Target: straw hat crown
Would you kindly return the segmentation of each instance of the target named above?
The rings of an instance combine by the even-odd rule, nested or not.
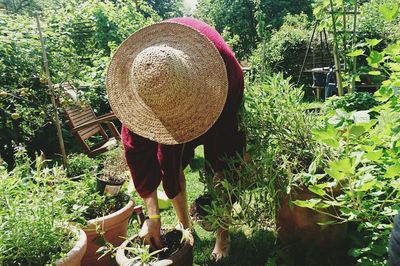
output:
[[[108,68],[106,84],[108,97],[112,108],[117,116],[132,132],[157,142],[165,144],[175,144],[187,142],[203,134],[215,123],[223,109],[226,100],[228,86],[226,68],[222,58],[213,44],[206,37],[196,30],[190,27],[175,23],[162,22],[142,29],[132,35],[122,43],[114,55]]]
[[[173,106],[182,102],[190,96],[189,93],[194,93],[189,90],[191,82],[191,77],[195,74],[189,61],[187,55],[180,51],[167,46],[152,46],[139,53],[133,62],[132,67],[131,77],[134,87],[138,94],[144,101],[155,113],[162,112],[169,106]]]

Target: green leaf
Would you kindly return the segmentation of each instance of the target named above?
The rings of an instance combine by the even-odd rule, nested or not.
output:
[[[400,63],[387,63],[387,65],[392,71],[396,72],[400,72]]]
[[[398,43],[388,45],[384,50],[385,53],[392,56],[395,56],[400,54],[400,42],[396,42]]]
[[[338,181],[339,181],[345,178],[345,173],[344,173],[340,171],[335,170],[335,169],[328,168],[326,169],[325,170],[326,174],[327,174],[331,177]]]
[[[329,124],[324,128],[322,129],[314,129],[312,130],[313,136],[315,140],[320,140],[328,138],[335,138],[337,134],[338,131],[333,125]]]
[[[392,178],[400,175],[400,163],[398,163],[394,165],[388,167],[384,176],[388,178]]]
[[[327,138],[329,139],[324,139],[320,141],[322,142],[330,147],[335,148],[333,149],[338,149],[340,145],[339,141],[335,139],[331,138]]]
[[[351,159],[349,158],[344,158],[339,160],[330,162],[329,165],[331,169],[345,173],[350,174],[354,173],[354,169],[352,167]]]
[[[394,88],[382,86],[381,85],[380,89],[375,92],[374,95],[377,99],[378,100],[382,102],[386,102],[388,99],[392,97],[394,92],[393,89]]]
[[[372,67],[376,67],[380,66],[378,64],[382,62],[384,58],[384,54],[377,51],[373,50],[367,58],[367,60],[368,64]]]
[[[369,191],[377,182],[377,181],[374,176],[370,174],[368,174],[361,176],[354,184],[354,190],[357,191]]]
[[[394,3],[393,5],[388,4],[384,4],[379,6],[379,10],[383,16],[386,21],[391,21],[396,18],[397,14],[398,16],[399,7],[398,3]]]
[[[339,148],[339,143],[336,136],[338,131],[332,124],[328,124],[325,128],[321,129],[314,129],[312,130],[313,136],[314,139],[323,143],[335,149]]]
[[[300,207],[304,208],[308,208],[313,209],[316,205],[317,204],[321,202],[321,199],[311,199],[307,200],[297,200],[293,201],[294,204]]]
[[[366,132],[366,128],[365,126],[353,124],[349,128],[349,133],[352,137],[357,138],[362,135],[362,134]]]
[[[365,39],[367,43],[370,47],[373,47],[380,43],[382,40],[375,39],[371,39],[367,38]]]
[[[369,160],[377,162],[382,161],[380,160],[383,155],[383,151],[381,148],[380,150],[372,151],[365,154],[365,158],[369,159]]]
[[[325,190],[323,189],[328,185],[324,184],[317,184],[319,185],[314,185],[308,186],[308,189],[312,192],[320,196],[325,196],[326,194]]]
[[[364,51],[362,49],[358,49],[349,53],[347,53],[347,56],[352,57],[356,57],[364,54]]]
[[[371,75],[376,76],[381,75],[381,72],[377,70],[373,71],[369,71],[368,74]]]

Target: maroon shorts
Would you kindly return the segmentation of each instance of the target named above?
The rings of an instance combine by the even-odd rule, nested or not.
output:
[[[146,197],[151,193],[156,190],[162,180],[164,190],[169,198],[174,198],[181,190],[179,179],[181,163],[183,169],[188,165],[193,158],[195,148],[200,145],[204,145],[204,158],[211,171],[219,171],[224,170],[227,166],[225,159],[242,153],[245,146],[245,135],[238,131],[238,127],[237,118],[229,119],[224,119],[221,117],[212,128],[203,135],[196,139],[184,144],[174,145],[163,145],[142,137],[130,131],[124,125],[122,128],[122,140],[124,147],[125,157],[130,170],[135,187],[141,197]]]

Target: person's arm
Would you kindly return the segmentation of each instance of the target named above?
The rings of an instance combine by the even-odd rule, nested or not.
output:
[[[139,136],[131,132],[124,126],[121,131],[122,142],[124,147],[125,159],[130,170],[133,182],[138,193],[145,203],[148,215],[148,216],[153,218],[145,220],[139,235],[147,240],[147,242],[159,248],[161,247],[160,238],[160,228],[161,224],[159,218],[154,218],[154,215],[159,215],[159,211],[157,193],[157,188],[161,181],[160,172],[157,156],[157,150],[158,144],[154,142]],[[151,239],[153,239],[153,244]]]
[[[149,219],[146,219],[140,231],[139,236],[145,238],[149,243],[157,248],[163,248],[160,239],[160,234],[161,222],[159,217],[160,213],[158,204],[157,189],[147,196],[143,198],[146,206]]]

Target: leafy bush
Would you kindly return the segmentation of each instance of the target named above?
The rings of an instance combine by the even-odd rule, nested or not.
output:
[[[330,110],[343,109],[347,112],[355,111],[368,110],[380,104],[372,94],[363,92],[356,92],[347,94],[341,97],[334,96],[329,98],[325,103],[324,108],[328,111]]]
[[[225,40],[230,44],[238,59],[242,60],[249,56],[252,50],[256,45],[259,38],[258,37],[256,27],[257,22],[254,15],[255,9],[254,1],[250,0],[240,0],[242,1],[232,0],[224,1],[220,0],[216,1],[208,0],[202,0],[198,2],[194,16],[212,25],[219,33],[223,34]]]
[[[97,168],[97,164],[96,160],[89,158],[87,155],[83,154],[72,154],[68,156],[68,161],[67,176],[70,177],[75,177],[84,174],[89,174],[89,173]]]
[[[361,39],[368,38],[372,39],[373,38],[382,39],[383,41],[382,45],[386,45],[400,39],[400,17],[389,21],[384,18],[384,16],[380,10],[380,7],[387,5],[391,6],[399,1],[393,0],[373,0],[371,1],[366,1],[360,8],[360,16],[358,20],[358,31],[357,38]]]
[[[308,186],[310,190],[317,194],[316,198],[305,201],[294,202],[300,206],[307,207],[325,213],[327,207],[332,205],[338,207],[338,212],[333,215],[334,220],[342,223],[351,222],[357,224],[357,232],[354,233],[351,253],[361,265],[387,265],[387,249],[389,236],[392,225],[392,217],[400,211],[400,165],[399,161],[400,121],[399,95],[394,91],[400,84],[400,70],[397,66],[397,61],[400,54],[400,41],[389,45],[380,52],[374,49],[380,40],[367,40],[367,47],[369,54],[367,61],[370,67],[384,79],[380,88],[375,94],[375,101],[381,104],[364,111],[347,112],[342,109],[337,109],[334,113],[328,112],[323,125],[319,128],[313,131],[314,139],[329,148],[336,158],[324,164],[324,174],[311,178]],[[333,188],[337,188],[340,193],[336,195],[330,195],[325,192],[325,188]],[[371,112],[375,112],[374,118],[369,117]]]
[[[246,131],[248,139],[248,151],[245,160],[241,158],[230,160],[230,169],[224,174],[225,178],[218,181],[218,187],[213,197],[212,206],[207,209],[210,214],[207,219],[214,225],[226,226],[230,224],[241,224],[246,223],[253,227],[263,227],[271,225],[274,221],[276,208],[280,203],[282,197],[294,186],[294,178],[297,174],[308,170],[312,162],[317,158],[323,160],[330,155],[312,138],[311,131],[318,121],[312,113],[305,111],[302,104],[303,94],[302,88],[297,88],[290,83],[290,79],[283,78],[282,74],[271,76],[265,83],[250,85],[246,91],[244,106],[241,116],[243,121],[242,126]],[[232,209],[233,217],[229,217]]]
[[[68,214],[67,210],[63,204],[61,195],[47,185],[60,177],[60,172],[56,169],[42,169],[43,163],[39,158],[36,162],[36,169],[30,172],[30,160],[22,161],[20,159],[27,159],[23,150],[19,150],[19,155],[18,168],[14,171],[8,173],[6,169],[0,166],[0,265],[48,265],[52,264],[64,254],[71,250],[76,238],[66,225],[66,223],[73,215]]]
[[[337,110],[334,116],[328,116],[323,126],[319,129],[314,131],[314,138],[328,146],[337,154],[337,158],[329,162],[324,170],[324,174],[312,178],[308,188],[322,198],[294,202],[300,206],[315,209],[324,214],[327,206],[337,206],[339,211],[336,215],[329,214],[335,220],[342,222],[356,222],[358,232],[355,236],[356,241],[353,245],[352,255],[358,258],[360,263],[379,263],[373,265],[386,265],[388,238],[390,233],[392,218],[400,209],[399,151],[393,144],[399,140],[399,130],[400,114],[398,108],[398,97],[393,96],[393,91],[388,93],[381,89],[377,95],[385,95],[390,97],[385,104],[371,109],[378,112],[377,118],[371,120],[367,111],[348,112]],[[339,188],[339,195],[331,195],[325,192],[326,188]]]
[[[250,59],[250,62],[253,68],[260,70],[263,68],[262,64],[263,57],[265,60],[265,64],[264,69],[274,72],[281,72],[285,74],[285,76],[298,76],[303,59],[301,55],[305,55],[305,50],[311,34],[310,24],[308,18],[305,14],[295,15],[288,14],[284,18],[284,24],[277,30],[272,31],[270,38],[265,44],[259,44],[257,48],[253,53]]]
[[[53,83],[67,81],[89,85],[83,91],[83,95],[96,112],[104,113],[110,110],[105,94],[104,81],[106,67],[113,51],[122,41],[132,33],[144,26],[159,20],[159,16],[143,1],[128,2],[124,1],[102,1],[96,0],[91,2],[79,1],[69,1],[59,5],[57,9],[50,9],[43,5],[42,26],[45,35],[51,75]],[[12,167],[13,161],[12,144],[25,143],[29,152],[41,150],[51,155],[58,151],[56,137],[54,133],[53,108],[50,103],[47,88],[47,81],[43,78],[41,49],[36,27],[35,19],[27,13],[19,14],[7,13],[1,9],[0,14],[0,125],[2,132],[0,139],[0,151],[2,156]],[[64,134],[68,128],[64,126]],[[42,139],[46,139],[45,145]]]

